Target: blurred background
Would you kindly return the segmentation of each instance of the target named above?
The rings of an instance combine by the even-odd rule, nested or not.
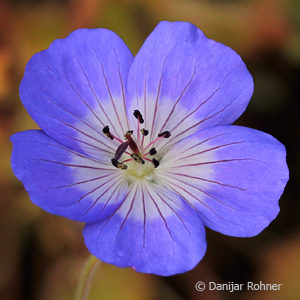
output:
[[[166,278],[152,275],[139,274],[130,269],[122,269],[102,263],[95,275],[89,299],[157,300],[164,299],[204,299],[208,300],[229,299],[278,299],[293,300],[300,299],[300,278],[299,175],[299,127],[300,33],[300,1],[294,0],[152,0],[84,0],[53,0],[1,0],[0,5],[0,225],[0,299],[61,300],[73,299],[79,274],[89,254],[84,245],[81,234],[82,224],[48,214],[31,203],[20,182],[14,177],[10,165],[11,144],[8,139],[12,133],[26,129],[37,128],[21,104],[18,94],[18,88],[26,63],[33,54],[48,47],[54,39],[64,37],[77,28],[105,27],[114,31],[123,39],[135,54],[145,39],[160,20],[179,20],[192,22],[204,31],[207,36],[233,48],[242,56],[254,78],[255,91],[248,109],[236,123],[270,133],[286,145],[291,178],[280,201],[281,211],[276,220],[257,237],[246,239],[228,237],[207,229],[208,250],[205,257],[195,269],[187,273]],[[233,282],[244,283],[248,281],[283,284],[280,291],[243,291],[234,293],[214,291],[197,292],[194,287],[196,282],[201,280],[206,283],[210,281],[221,283]]]

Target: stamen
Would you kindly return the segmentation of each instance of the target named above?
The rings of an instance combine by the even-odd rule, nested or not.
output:
[[[141,125],[142,123],[143,125],[144,121],[143,117],[139,110],[134,110],[134,114],[133,112],[134,115],[138,120]]]
[[[155,158],[151,159],[147,158],[148,155],[152,156],[158,153],[153,145],[149,152],[145,150],[149,148],[154,144],[161,139],[165,138],[169,138],[172,134],[168,131],[166,131],[159,133],[157,138],[151,142],[144,148],[143,144],[145,136],[149,134],[148,130],[144,128],[140,129],[140,124],[144,124],[144,120],[142,115],[139,110],[134,110],[134,116],[138,119],[137,134],[137,144],[132,137],[133,130],[128,130],[124,136],[127,141],[123,141],[112,134],[109,129],[109,126],[105,126],[102,131],[106,136],[112,140],[117,139],[121,143],[118,147],[113,158],[111,160],[112,163],[116,168],[125,169],[129,168],[123,163],[128,162],[133,160],[141,164],[145,164],[145,160],[151,162],[156,169],[159,165],[159,161]],[[124,153],[129,154],[131,158],[130,159],[126,159],[120,162],[120,160]],[[127,149],[128,145],[133,153],[128,153]],[[142,135],[142,139],[140,144],[140,134]]]
[[[126,165],[122,163],[118,162],[118,159],[117,161],[114,157],[112,160],[111,158],[111,161],[114,167],[115,166],[117,168],[123,169],[127,169],[127,165]]]
[[[145,161],[136,153],[132,153],[131,156],[136,162],[143,164],[145,164]]]
[[[158,137],[161,137],[168,138],[172,135],[171,134],[169,131],[165,131],[163,132],[159,134],[158,133]]]
[[[117,137],[112,134],[111,133],[109,129],[109,126],[105,126],[102,131],[106,136],[112,140],[115,139],[121,143],[123,143],[123,141]]]
[[[115,153],[115,155],[114,159],[116,159],[118,161],[122,156],[125,152],[128,147],[128,143],[127,142],[123,142],[125,143],[120,144],[117,149]]]
[[[149,132],[149,131],[144,128],[142,130],[141,128],[142,140],[140,146],[141,146],[141,150],[143,153],[144,149],[143,151],[144,140],[145,136],[147,136]]]
[[[115,138],[111,135],[111,134],[109,130],[109,126],[105,126],[102,131],[106,136],[112,140]]]
[[[149,132],[149,131],[143,128],[142,130],[141,128],[141,133],[143,136],[147,136]]]
[[[151,156],[156,154],[157,152],[155,148],[152,148],[151,150],[150,148],[149,155],[151,155]]]
[[[139,146],[140,143],[140,124],[143,124],[144,122],[144,120],[142,114],[141,115],[140,111],[136,110],[135,109],[133,115],[138,119],[138,123],[137,136],[137,142]]]
[[[159,134],[158,133],[158,138],[157,138],[148,144],[143,150],[144,151],[150,147],[150,146],[154,144],[158,141],[163,138],[168,138],[172,135],[171,134],[169,131],[165,131],[163,132]]]
[[[153,163],[155,169],[156,168],[159,166],[159,161],[158,160],[154,158],[151,160],[145,157],[144,158],[144,159],[152,163]]]
[[[154,166],[154,168],[157,168],[159,165],[159,161],[156,159],[154,158],[153,157],[152,162]]]

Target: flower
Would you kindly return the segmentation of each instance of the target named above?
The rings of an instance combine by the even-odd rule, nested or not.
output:
[[[241,58],[231,49],[208,38],[194,25],[181,22],[161,22],[147,39],[135,58],[121,39],[111,31],[104,29],[78,29],[66,38],[54,41],[48,49],[34,55],[28,63],[20,88],[20,97],[26,109],[42,130],[30,130],[14,134],[11,138],[13,143],[12,166],[15,174],[23,183],[33,203],[51,213],[86,223],[83,233],[85,243],[90,252],[103,261],[122,267],[131,267],[140,272],[169,276],[190,270],[201,260],[206,250],[205,226],[229,236],[248,237],[258,235],[279,213],[278,202],[288,178],[284,146],[269,134],[247,128],[231,125],[245,110],[253,91],[253,80]]]

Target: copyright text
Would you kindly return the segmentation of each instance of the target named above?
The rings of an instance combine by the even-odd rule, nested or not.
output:
[[[203,290],[216,291],[225,291],[232,292],[245,290],[252,291],[278,291],[281,289],[282,285],[281,283],[265,283],[261,281],[257,282],[252,282],[250,281],[246,283],[233,283],[235,282],[219,283],[213,282],[211,281],[205,284],[204,282],[200,281],[198,281],[195,285],[195,289],[200,292],[205,291]]]

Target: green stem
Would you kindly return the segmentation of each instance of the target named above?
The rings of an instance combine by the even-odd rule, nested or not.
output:
[[[81,274],[75,297],[75,300],[87,300],[94,274],[100,262],[95,256],[91,255],[88,259],[81,273]]]

